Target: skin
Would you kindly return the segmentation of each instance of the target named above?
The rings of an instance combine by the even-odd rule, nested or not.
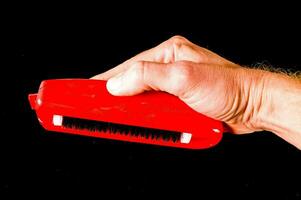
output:
[[[129,96],[138,94],[148,90],[164,91],[177,96],[189,106],[198,112],[218,120],[223,121],[229,131],[238,134],[248,133],[265,130],[270,131],[281,137],[301,150],[301,81],[288,76],[261,70],[245,68],[223,58],[216,54],[189,41],[185,38],[180,36],[175,36],[153,48],[139,54],[110,70],[101,74],[92,77],[92,79],[108,80],[107,84],[107,88],[110,93],[117,96]]]

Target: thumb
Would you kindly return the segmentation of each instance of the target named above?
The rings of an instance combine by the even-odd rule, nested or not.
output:
[[[161,63],[141,61],[135,63],[131,66],[125,71],[115,76],[108,80],[107,84],[107,88],[110,93],[117,96],[128,96],[138,94],[148,90],[158,90],[167,92],[177,96],[179,96],[183,89],[185,84],[182,84],[188,81],[186,80],[180,80],[185,78],[185,72],[183,76],[183,74],[184,68],[188,68],[186,64],[172,63]]]

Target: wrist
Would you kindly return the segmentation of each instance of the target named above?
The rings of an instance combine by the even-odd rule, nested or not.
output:
[[[242,86],[244,95],[247,97],[247,103],[245,111],[245,118],[244,123],[245,122],[247,127],[254,132],[255,131],[259,131],[266,130],[266,115],[268,108],[270,100],[270,96],[267,90],[267,82],[266,80],[269,75],[268,72],[261,70],[247,68],[243,68],[243,77],[244,77]]]
[[[301,86],[300,81],[289,77],[290,76],[269,72],[263,72],[261,84],[261,94],[260,106],[258,106],[257,125],[260,129],[266,130],[274,133],[299,148],[301,148]]]

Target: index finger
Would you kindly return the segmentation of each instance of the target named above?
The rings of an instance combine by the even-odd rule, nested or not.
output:
[[[122,72],[126,69],[133,63],[139,61],[161,62],[164,57],[161,53],[165,51],[161,48],[161,43],[160,45],[140,53],[137,55],[128,60],[109,70],[101,74],[99,74],[91,78],[92,79],[107,80],[116,75]]]

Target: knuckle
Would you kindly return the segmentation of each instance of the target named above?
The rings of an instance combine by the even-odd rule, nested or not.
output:
[[[186,44],[187,40],[187,39],[181,36],[177,36],[179,35],[171,37],[168,41],[168,45],[174,49],[179,49],[184,45]]]
[[[188,40],[184,37],[179,35],[176,35],[174,36],[169,39],[170,43],[175,44],[182,44],[186,42]]]
[[[182,50],[186,48],[185,47],[189,46],[188,40],[185,38],[181,36],[176,35],[176,36],[171,37],[166,43],[166,47],[172,54],[171,53],[172,60],[177,60],[177,58]]]

